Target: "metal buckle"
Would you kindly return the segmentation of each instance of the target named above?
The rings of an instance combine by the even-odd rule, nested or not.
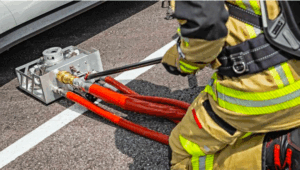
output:
[[[234,62],[233,63],[232,67],[234,72],[238,74],[242,74],[247,71],[248,71],[248,67],[244,59],[242,51],[241,53],[237,54],[237,57],[233,57],[236,55],[230,55],[230,59]]]

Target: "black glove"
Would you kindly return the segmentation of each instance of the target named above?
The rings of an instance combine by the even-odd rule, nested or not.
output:
[[[165,69],[171,74],[176,75],[180,75],[184,77],[188,75],[189,74],[183,73],[181,73],[177,68],[177,67],[172,66],[165,63],[162,63]]]

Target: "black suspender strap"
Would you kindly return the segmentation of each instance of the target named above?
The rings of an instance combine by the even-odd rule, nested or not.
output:
[[[261,16],[257,15],[253,12],[243,9],[237,6],[231,4],[227,2],[226,2],[229,12],[229,14],[230,16],[239,20],[245,23],[247,23],[257,28],[262,29],[262,21]]]

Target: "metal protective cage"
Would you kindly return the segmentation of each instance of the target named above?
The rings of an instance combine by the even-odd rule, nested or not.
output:
[[[101,60],[99,50],[94,50],[90,52],[84,50],[74,46],[70,46],[63,49],[64,52],[69,49],[73,49],[79,50],[80,53],[78,55],[68,58],[67,58],[60,62],[50,67],[46,68],[46,71],[43,75],[29,74],[29,69],[36,65],[40,63],[40,58],[19,67],[15,69],[19,83],[19,88],[23,90],[27,93],[33,96],[44,103],[48,104],[58,99],[62,96],[53,92],[54,88],[72,89],[71,85],[66,85],[56,80],[56,75],[54,71],[55,70],[72,72],[72,68],[76,68],[76,70],[80,73],[76,76],[82,76],[89,72],[98,72],[103,71],[103,68]]]

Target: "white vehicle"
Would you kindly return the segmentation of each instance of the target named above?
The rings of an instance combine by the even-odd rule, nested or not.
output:
[[[15,45],[31,37],[65,21],[102,3],[104,1],[58,1],[54,0],[50,1],[35,1],[31,0],[27,1],[4,1],[0,0],[0,53],[1,53]]]

